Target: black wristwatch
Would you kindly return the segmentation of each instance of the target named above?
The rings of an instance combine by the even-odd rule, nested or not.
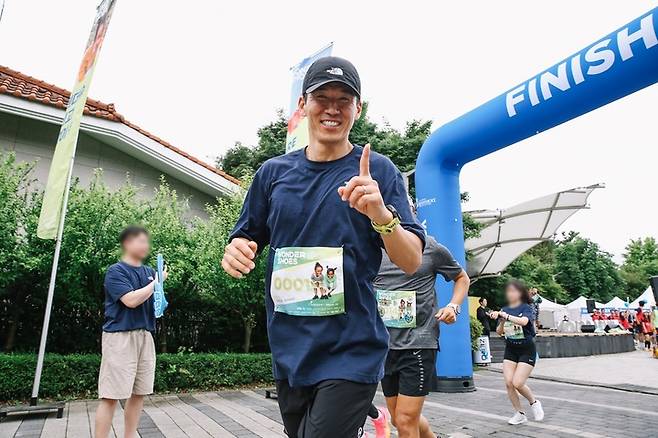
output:
[[[386,207],[386,209],[390,211],[392,214],[394,219],[396,218],[399,220],[401,220],[401,218],[398,212],[393,205],[389,204],[388,204],[384,206]]]

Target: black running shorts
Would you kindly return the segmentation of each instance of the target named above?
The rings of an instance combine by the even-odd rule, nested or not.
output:
[[[357,438],[363,436],[363,426],[377,388],[377,384],[365,384],[342,380],[327,380],[311,386],[290,388],[287,380],[276,380],[278,402],[286,433],[290,438]]]
[[[535,367],[537,355],[536,346],[534,341],[521,344],[513,344],[506,342],[504,357],[504,360],[507,360],[518,363],[526,363]]]
[[[385,375],[381,382],[383,392],[386,397],[394,397],[400,395],[415,397],[419,397],[428,395],[435,370],[436,350],[432,349],[410,349],[408,350],[389,350],[385,364]]]

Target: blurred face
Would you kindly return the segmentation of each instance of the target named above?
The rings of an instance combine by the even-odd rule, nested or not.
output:
[[[123,243],[123,248],[124,254],[132,258],[140,260],[144,260],[148,256],[150,249],[150,242],[148,236],[142,233],[136,236],[130,237]]]
[[[348,140],[349,133],[356,119],[360,116],[362,107],[361,103],[349,88],[341,84],[334,84],[330,83],[307,95],[306,100],[300,97],[299,102],[299,107],[308,118],[310,139],[326,146],[340,146]]]
[[[486,299],[483,299],[482,304],[481,302],[482,307],[486,307],[487,305],[488,304]]]
[[[322,273],[323,269],[322,267],[317,267],[316,266],[315,271],[316,276],[318,276]]]
[[[520,291],[515,287],[511,285],[506,287],[505,293],[508,303],[516,303],[521,301],[522,295],[521,291]]]

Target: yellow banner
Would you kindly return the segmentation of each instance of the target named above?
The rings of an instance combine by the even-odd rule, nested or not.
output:
[[[37,230],[38,237],[45,239],[55,239],[63,213],[63,201],[65,192],[69,189],[70,181],[70,174],[75,153],[80,125],[96,61],[105,36],[116,0],[103,0],[97,8],[97,13],[76,80],[75,84],[71,93],[51,164]]]

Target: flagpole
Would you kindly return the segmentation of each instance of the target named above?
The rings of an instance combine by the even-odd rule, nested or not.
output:
[[[38,396],[42,372],[50,320],[59,259],[63,235],[64,224],[66,215],[73,169],[75,153],[75,146],[69,166],[69,170],[62,203],[62,207],[56,240],[50,279],[47,295],[47,299],[42,330],[36,368],[35,375],[30,403],[31,406],[36,406],[38,402]]]

